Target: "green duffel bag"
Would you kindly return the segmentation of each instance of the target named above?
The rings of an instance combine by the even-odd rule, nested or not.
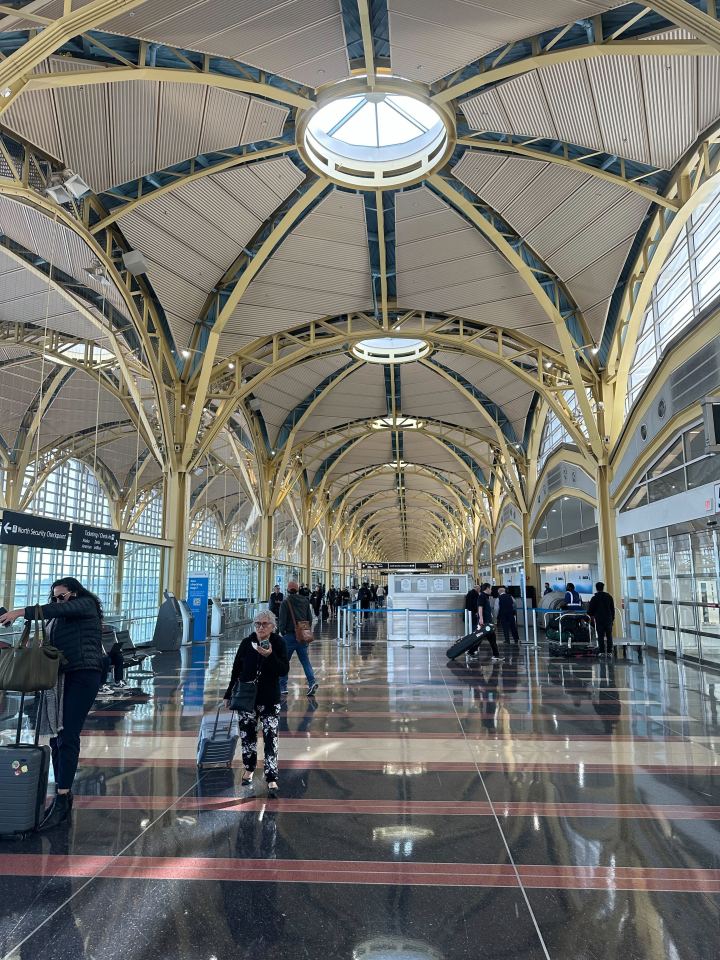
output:
[[[560,638],[560,634],[558,630],[553,628],[548,628],[546,631],[546,638],[550,641],[558,641]]]
[[[56,647],[45,644],[45,630],[40,608],[36,606],[34,620],[34,641],[32,646],[28,646],[31,630],[31,622],[27,622],[18,646],[0,650],[0,689],[24,693],[50,689],[56,685],[60,666],[64,659],[63,655]]]

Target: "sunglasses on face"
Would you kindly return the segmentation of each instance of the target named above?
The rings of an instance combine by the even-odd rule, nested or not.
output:
[[[52,599],[54,602],[62,602],[66,601],[72,597],[72,593],[64,593],[66,594],[54,595]]]
[[[257,628],[264,627],[268,627],[272,624],[268,621],[255,621],[253,625]]]

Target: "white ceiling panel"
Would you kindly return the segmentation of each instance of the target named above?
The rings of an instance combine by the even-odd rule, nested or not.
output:
[[[591,60],[587,65],[605,150],[615,155],[634,159],[647,163],[651,163],[648,138],[647,123],[642,95],[640,64],[638,58],[628,57],[608,57]]]
[[[585,64],[577,61],[557,65],[552,68],[538,71],[538,79],[544,91],[546,100],[556,129],[558,139],[571,143],[603,150],[602,134],[598,121],[594,97]]]
[[[525,136],[540,136],[554,139],[558,137],[557,128],[553,121],[543,89],[534,71],[520,76],[514,80],[512,89],[508,89],[501,83],[497,88],[497,93],[514,133]]]

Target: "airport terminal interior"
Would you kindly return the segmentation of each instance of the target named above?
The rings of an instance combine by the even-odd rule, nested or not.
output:
[[[70,795],[51,772],[36,801],[54,812],[38,829],[9,829],[31,770],[14,743],[68,737],[80,703],[73,662],[43,696],[0,688],[0,960],[281,960],[316,957],[346,960],[689,960],[717,955],[720,929],[720,5],[713,0],[545,0],[4,0],[0,17],[0,603],[15,622],[0,629],[0,672],[19,655],[26,609],[55,600],[72,606],[46,609],[49,644],[72,624],[74,578],[103,603],[93,640],[110,672],[94,676]],[[287,695],[277,695],[278,785],[261,762],[273,739],[265,725],[251,783],[224,703],[237,650],[296,583],[311,596],[313,643],[272,639],[291,652]],[[492,613],[495,638],[448,656],[449,648]],[[596,589],[614,598],[613,649],[605,649]]]

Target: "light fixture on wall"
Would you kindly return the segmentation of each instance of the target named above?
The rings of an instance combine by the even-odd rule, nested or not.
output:
[[[72,199],[80,199],[91,191],[91,187],[79,176],[68,169],[51,174],[49,183],[44,192],[59,204],[69,203]]]
[[[85,272],[96,282],[104,286],[110,286],[110,281],[107,275],[106,268],[99,262],[95,261],[89,266],[85,268]]]

